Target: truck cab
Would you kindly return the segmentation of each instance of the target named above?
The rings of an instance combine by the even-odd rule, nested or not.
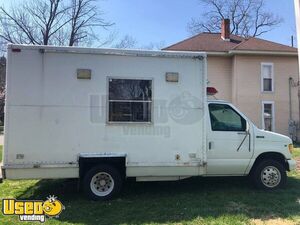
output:
[[[259,129],[242,113],[233,105],[228,102],[217,100],[208,100],[207,105],[207,148],[207,176],[232,176],[251,175],[256,185],[266,189],[272,189],[284,185],[286,178],[286,172],[295,168],[296,163],[291,157],[291,152],[293,148],[292,140],[288,137],[280,134]]]

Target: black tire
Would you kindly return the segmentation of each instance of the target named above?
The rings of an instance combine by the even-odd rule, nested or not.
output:
[[[287,176],[285,168],[280,162],[270,159],[266,160],[264,160],[259,163],[254,169],[253,173],[252,174],[252,178],[256,187],[260,189],[267,190],[275,190],[281,188],[285,186],[287,180]]]
[[[112,166],[108,165],[101,165],[94,167],[87,172],[84,177],[83,182],[83,186],[84,192],[87,197],[92,200],[107,200],[111,199],[116,196],[120,192],[122,188],[123,180],[119,170]]]

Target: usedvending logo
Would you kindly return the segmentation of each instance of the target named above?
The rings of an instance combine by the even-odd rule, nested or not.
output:
[[[62,211],[63,210],[65,209],[64,205],[54,196],[49,196],[46,201],[38,200],[25,200],[7,199],[3,199],[2,202],[2,211],[4,215],[15,215],[19,216],[20,221],[34,221],[45,222],[46,218],[58,217]]]

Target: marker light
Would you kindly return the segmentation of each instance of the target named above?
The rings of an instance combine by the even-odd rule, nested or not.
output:
[[[289,144],[288,147],[290,153],[292,153],[294,148],[293,145],[294,144]]]
[[[215,89],[217,88],[211,87],[207,87],[207,95],[212,96],[218,93],[219,92]]]
[[[19,48],[12,48],[12,52],[21,52],[21,49]]]

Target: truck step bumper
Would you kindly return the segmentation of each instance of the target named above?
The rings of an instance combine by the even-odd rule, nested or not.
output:
[[[289,167],[289,171],[295,170],[296,168],[296,161],[292,159],[291,159],[287,160],[287,162]]]
[[[3,171],[2,166],[3,166],[1,162],[0,164],[0,183],[4,182],[3,181],[3,176],[2,169]]]

